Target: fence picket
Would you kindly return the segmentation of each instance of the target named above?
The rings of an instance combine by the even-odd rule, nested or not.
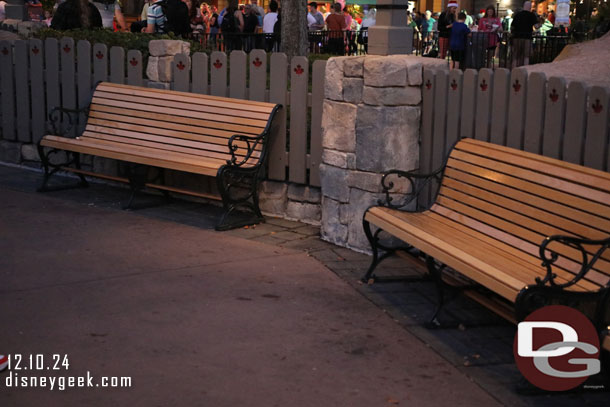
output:
[[[565,91],[566,85],[564,78],[553,77],[548,80],[545,94],[546,102],[544,117],[544,129],[542,145],[542,154],[549,157],[561,159],[562,154],[561,148],[562,144],[563,131],[565,116]]]
[[[586,105],[587,95],[587,87],[581,82],[572,81],[569,85],[567,91],[569,96],[566,105],[565,130],[563,145],[563,160],[577,164],[583,164],[584,141],[584,137],[586,125],[586,115],[587,109]]]
[[[211,84],[211,95],[216,96],[220,96],[225,97],[227,94],[227,58],[225,52],[213,51],[210,58]]]
[[[48,123],[49,118],[49,113],[56,107],[60,106],[60,92],[59,69],[59,42],[54,38],[47,38],[45,41],[45,77],[46,99],[46,109],[45,116]]]
[[[584,151],[584,165],[590,167],[601,170],[607,170],[608,150],[608,141],[609,111],[608,106],[610,102],[610,95],[608,89],[598,86],[594,86],[589,89],[587,111],[587,122]]]
[[[493,88],[493,81],[494,75],[492,69],[484,68],[479,71],[477,86],[475,122],[475,138],[484,141],[489,141],[490,137],[490,123]]]
[[[249,70],[250,74],[249,79],[249,99],[252,100],[264,102],[265,101],[265,97],[267,82],[267,55],[264,50],[256,49],[250,52],[249,59]],[[324,81],[324,77],[322,77],[321,81]]]
[[[136,50],[129,50],[127,53],[127,81],[128,85],[137,86],[143,86],[143,66],[142,55],[140,51]]]
[[[432,141],[432,168],[437,168],[442,164],[446,148],[446,132],[447,110],[448,76],[447,72],[443,70],[439,70],[435,75],[434,88],[435,105],[434,106],[434,127]]]
[[[501,68],[494,70],[493,87],[493,92],[491,118],[490,142],[497,144],[504,145],[506,144],[507,111],[510,81],[510,72],[508,69]]]
[[[247,58],[247,54],[243,51],[239,50],[237,51],[232,51],[230,55],[230,84],[229,95],[231,98],[246,99],[246,80]]]
[[[30,96],[28,76],[28,46],[26,40],[18,40],[14,41],[15,65],[19,69],[15,69],[15,94],[16,108],[17,130],[17,137],[19,141],[26,142],[31,142],[30,127]]]
[[[15,125],[14,121],[15,115],[15,102],[13,68],[13,50],[10,42],[6,41],[0,41],[0,71],[3,73],[0,76],[0,84],[2,115],[2,135],[4,140],[15,140]]]
[[[287,155],[286,152],[286,122],[288,106],[287,105],[287,88],[288,84],[287,69],[287,58],[285,54],[281,53],[272,53],[270,61],[270,77],[274,79],[270,83],[270,102],[283,105],[283,109],[280,110],[277,118],[278,124],[277,123],[278,132],[276,136],[270,140],[269,151],[269,178],[276,180],[285,180],[286,176]]]
[[[319,166],[322,161],[322,133],[321,124],[324,95],[324,84],[326,61],[322,60],[318,60],[313,63],[312,68],[312,92],[311,121],[310,154],[310,185],[315,186],[320,186]]]
[[[474,137],[475,133],[474,129],[475,119],[476,96],[477,94],[476,89],[478,82],[478,72],[473,69],[467,69],[464,73],[462,91],[461,120],[460,137]]]
[[[114,83],[121,84],[125,84],[125,52],[124,48],[116,46],[110,47],[110,81]]]
[[[525,126],[523,150],[537,154],[542,153],[542,139],[543,121],[546,97],[545,98],[546,82],[546,77],[544,73],[540,72],[534,72],[529,75],[528,81],[527,98],[527,108],[525,114]]]
[[[45,135],[45,110],[44,87],[44,79],[43,75],[44,69],[43,42],[38,39],[31,39],[29,42],[30,66],[30,81],[31,99],[32,103],[31,107],[32,119],[32,140],[35,144]]]
[[[289,165],[289,177],[290,181],[303,184],[307,182],[306,175],[307,133],[307,106],[309,71],[308,59],[302,56],[297,56],[292,58],[291,65],[291,76],[290,81],[291,85],[290,98],[290,142]]]
[[[74,42],[72,38],[65,37],[60,40],[61,84],[62,106],[67,109],[77,109],[76,99],[75,72],[75,59]],[[77,130],[76,126],[72,126],[70,132],[71,136],[75,136]],[[66,118],[64,122],[64,127],[69,125]]]
[[[447,149],[451,148],[459,139],[460,121],[460,111],[459,107],[461,104],[463,85],[463,72],[458,69],[454,69],[449,72],[449,83],[447,103],[448,107],[447,112],[447,120],[446,143]]]
[[[432,170],[432,142],[434,127],[434,114],[435,74],[433,70],[424,69],[423,76],[422,101],[423,108],[420,138],[420,172],[429,174]],[[428,207],[430,200],[430,188],[426,187],[419,196],[417,204],[421,207]]]
[[[519,149],[523,149],[524,125],[527,91],[527,72],[523,69],[513,69],[511,72],[511,77],[509,94],[508,117],[506,145],[513,148]]]
[[[189,92],[190,88],[190,66],[189,55],[181,53],[175,55],[172,63],[173,79],[173,89],[177,91]]]
[[[206,53],[200,52],[195,52],[192,57],[192,92],[197,93],[204,94],[208,94],[208,57]]]
[[[77,80],[78,102],[79,109],[86,108],[90,103],[92,84],[92,71],[91,48],[89,41],[82,40],[77,42]],[[80,113],[79,118],[78,133],[80,134],[84,131],[87,119],[85,113]]]
[[[93,47],[93,73],[94,71],[93,83],[94,85],[99,82],[103,82],[108,81],[108,53],[107,46],[104,44],[95,43]]]

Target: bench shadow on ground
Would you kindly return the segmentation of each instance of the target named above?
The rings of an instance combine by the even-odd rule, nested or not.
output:
[[[595,387],[603,384],[603,391],[584,389],[567,393],[548,394],[536,390],[524,381],[514,363],[512,348],[516,327],[477,303],[462,295],[457,295],[445,306],[440,316],[442,327],[431,330],[428,325],[436,304],[436,289],[432,282],[426,280],[407,282],[388,282],[369,285],[360,282],[370,263],[370,256],[332,245],[320,239],[318,227],[281,219],[267,217],[266,223],[251,227],[219,232],[254,241],[305,251],[322,263],[387,314],[395,321],[451,363],[485,390],[505,405],[534,406],[606,406],[610,397],[610,378],[606,375],[591,378],[584,384]],[[218,204],[187,201],[175,196],[168,204],[160,194],[145,193],[137,196],[137,205],[154,205],[147,208],[131,211],[136,216],[144,216],[206,229],[213,229],[223,210]],[[110,210],[121,210],[130,193],[127,187],[114,184],[91,182],[88,188],[68,189],[45,193],[45,196]],[[42,179],[40,172],[0,165],[0,187],[34,194]],[[390,258],[379,265],[376,274],[386,276],[425,276],[425,266],[398,258]],[[68,185],[76,183],[76,177],[55,177],[57,185]]]

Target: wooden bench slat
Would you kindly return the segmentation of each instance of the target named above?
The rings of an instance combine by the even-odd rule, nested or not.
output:
[[[219,168],[216,165],[204,166],[204,162],[195,165],[182,162],[178,162],[151,156],[134,154],[135,153],[127,153],[118,148],[110,146],[101,146],[94,144],[86,144],[73,139],[67,139],[62,137],[52,138],[54,136],[46,136],[41,143],[43,146],[71,151],[125,161],[146,165],[199,174],[214,176]]]
[[[450,158],[448,161],[448,168],[454,168],[485,179],[539,196],[558,203],[562,203],[575,209],[579,209],[610,220],[610,209],[605,205],[563,192],[541,185],[489,169],[480,167],[472,164]]]
[[[558,178],[593,187],[602,191],[610,192],[610,174],[605,174],[598,171],[586,170],[586,167],[579,166],[569,163],[522,151],[517,151],[510,149],[498,149],[490,144],[484,144],[478,143],[466,142],[460,144],[459,150],[475,154],[480,156],[489,158],[499,162],[531,170]]]
[[[245,108],[242,106],[248,106],[249,109],[269,113],[272,111],[275,105],[271,103],[231,98],[205,95],[185,92],[180,92],[167,90],[146,88],[135,86],[103,82],[99,84],[97,89],[107,91],[129,95],[135,95],[156,96],[160,94],[165,98],[169,100],[187,100],[193,103],[199,103],[204,104],[208,103],[228,108]]]
[[[557,202],[542,198],[536,195],[510,187],[504,185],[497,182],[493,182],[486,179],[478,177],[453,168],[447,168],[444,175],[447,183],[453,183],[456,179],[461,183],[470,185],[483,190],[489,191],[519,202],[532,205],[536,207],[543,207],[549,212],[570,219],[580,222],[589,227],[595,228],[601,231],[610,230],[610,220],[562,204]]]
[[[517,236],[534,244],[540,244],[545,238],[553,233],[546,235],[540,233],[523,227],[518,224],[502,219],[483,211],[442,196],[436,201],[440,205],[446,207],[456,212],[481,221],[492,226]],[[579,261],[582,256],[578,250],[562,245],[554,245],[551,248],[560,254],[575,261]],[[608,274],[610,271],[610,263],[601,259],[596,262],[596,269]]]
[[[202,105],[169,100],[160,97],[155,98],[143,96],[135,96],[119,94],[110,92],[96,91],[96,98],[107,100],[121,101],[135,103],[144,104],[148,106],[158,106],[164,108],[179,109],[183,111],[187,111],[199,113],[213,114],[217,114],[231,118],[236,121],[240,121],[244,118],[247,118],[266,121],[269,115],[269,112],[254,112],[246,110],[231,109],[226,107],[219,107],[207,105]]]
[[[87,131],[99,131],[114,134],[127,135],[131,133],[134,134],[128,137],[161,140],[168,140],[168,142],[185,146],[191,146],[195,148],[201,148],[202,145],[213,151],[223,152],[224,151],[228,153],[228,139],[223,137],[217,137],[200,134],[191,133],[130,124],[94,118],[90,118],[85,129]],[[247,143],[237,140],[233,144],[245,148]],[[262,145],[259,144],[254,150],[258,151],[262,150]]]
[[[522,283],[522,287],[529,284],[535,284],[535,278],[545,276],[546,270],[538,263],[529,262],[523,259],[520,253],[516,255],[507,250],[506,246],[490,244],[487,240],[478,240],[471,234],[467,228],[441,222],[426,213],[421,214],[417,213],[401,213],[392,211],[386,213],[387,220],[399,227],[406,223],[426,230],[447,244],[453,246],[460,245],[465,253],[475,255],[491,266],[509,273],[513,277],[518,278]],[[583,291],[600,288],[596,285],[585,281],[574,286],[576,291]],[[557,280],[564,283],[572,279],[573,275],[569,273],[559,271]]]
[[[458,150],[454,150],[451,154],[452,158],[493,170],[539,184],[545,186],[604,204],[610,203],[610,193],[596,189],[580,184],[550,176],[540,173],[475,155]]]
[[[93,104],[110,106],[115,107],[121,107],[130,111],[141,111],[148,112],[149,116],[153,114],[166,114],[174,116],[174,120],[185,118],[214,121],[221,123],[233,124],[236,121],[231,117],[215,114],[210,114],[165,107],[159,106],[147,105],[136,103],[99,98],[94,94],[92,101]],[[247,119],[241,119],[239,124],[257,127],[262,131],[265,127],[267,122],[263,120]],[[124,112],[127,116],[127,111]]]
[[[159,122],[157,127],[166,128],[173,128],[172,125],[178,128],[201,128],[205,131],[208,129],[221,129],[226,132],[233,132],[238,134],[253,135],[259,135],[262,131],[260,127],[245,126],[237,124],[213,122],[207,120],[203,120],[190,118],[182,118],[178,124],[175,117],[167,114],[157,114],[153,115],[149,112],[143,111],[136,111],[132,110],[127,112],[123,109],[110,106],[98,105],[92,104],[90,108],[90,115],[94,115],[99,112],[111,113],[122,116],[122,121],[127,122],[131,122],[134,118],[147,119],[153,117]]]

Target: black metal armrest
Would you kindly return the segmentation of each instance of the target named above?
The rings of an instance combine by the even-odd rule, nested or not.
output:
[[[542,260],[542,265],[546,268],[547,272],[546,276],[542,279],[536,278],[537,285],[544,285],[547,283],[552,286],[563,288],[569,287],[575,284],[583,278],[610,245],[610,237],[600,240],[585,239],[572,236],[558,235],[554,235],[546,238],[540,245],[539,255]],[[579,250],[582,256],[581,265],[581,269],[572,280],[562,284],[555,282],[556,275],[552,270],[552,266],[558,259],[559,255],[555,252],[547,247],[551,242],[556,242]],[[590,246],[600,246],[592,255],[587,252],[585,245]]]
[[[53,135],[65,137],[76,123],[78,118],[78,115],[82,113],[88,115],[89,111],[88,107],[81,109],[69,109],[61,107],[54,107],[49,114],[49,122],[50,120]],[[59,124],[61,122],[65,122],[64,117],[67,117],[67,125],[63,130]]]
[[[256,149],[259,144],[263,143],[266,136],[266,131],[258,136],[249,136],[238,134],[231,136],[228,142],[228,145],[231,156],[231,159],[226,161],[228,165],[236,167],[240,167],[249,161]],[[235,154],[240,148],[244,148],[247,150],[244,158],[240,160]],[[246,147],[241,147],[235,144],[235,141],[241,141],[246,143]],[[263,153],[261,151],[261,159]]]
[[[433,172],[426,174],[421,174],[418,170],[412,171],[391,170],[384,173],[381,181],[382,191],[385,195],[385,200],[378,200],[379,205],[395,209],[403,208],[409,204],[418,197],[428,183],[433,179],[440,182],[444,167],[444,165]],[[409,192],[402,192],[396,191],[392,192],[396,183],[392,181],[392,177],[408,179],[409,187]],[[395,200],[393,195],[405,195],[398,204],[392,202]]]

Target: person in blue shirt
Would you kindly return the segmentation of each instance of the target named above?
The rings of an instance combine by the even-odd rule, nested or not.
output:
[[[470,28],[465,24],[466,16],[464,12],[460,12],[458,15],[457,22],[453,23],[450,36],[449,47],[452,59],[452,69],[459,69],[463,64],[465,53],[467,37],[470,33]]]

